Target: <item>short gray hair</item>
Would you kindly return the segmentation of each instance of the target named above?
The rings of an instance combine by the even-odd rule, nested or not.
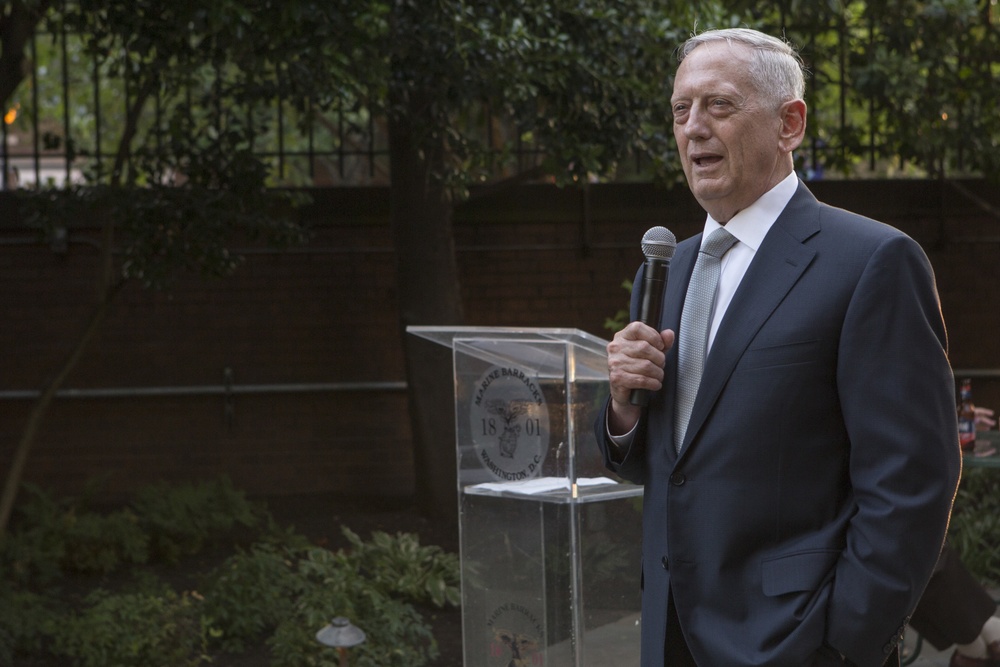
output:
[[[749,73],[752,81],[760,93],[774,101],[776,105],[795,99],[803,99],[805,91],[805,67],[799,54],[788,42],[755,30],[746,28],[732,28],[706,31],[692,36],[679,47],[677,54],[679,63],[696,48],[705,43],[720,41],[743,44],[751,49],[752,53]]]

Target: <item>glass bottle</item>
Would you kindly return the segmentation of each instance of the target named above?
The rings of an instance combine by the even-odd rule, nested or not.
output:
[[[976,437],[976,426],[974,405],[972,401],[971,379],[963,379],[960,386],[960,402],[958,406],[958,430],[960,447],[963,452],[970,452],[974,450]]]

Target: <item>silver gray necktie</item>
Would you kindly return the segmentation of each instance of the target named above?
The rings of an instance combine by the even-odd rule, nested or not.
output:
[[[708,332],[721,269],[721,258],[738,240],[724,228],[719,228],[711,233],[701,248],[693,270],[683,308],[678,337],[678,381],[676,397],[674,429],[676,451],[680,451],[702,376],[707,346]]]

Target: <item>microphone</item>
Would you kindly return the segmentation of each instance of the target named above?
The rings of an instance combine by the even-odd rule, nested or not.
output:
[[[675,253],[677,242],[674,234],[664,227],[656,226],[647,230],[642,239],[641,248],[646,259],[644,267],[644,276],[641,293],[639,320],[659,331],[662,313],[662,307],[668,272],[669,262]],[[643,407],[649,405],[650,391],[645,389],[632,389],[629,399],[630,404]]]

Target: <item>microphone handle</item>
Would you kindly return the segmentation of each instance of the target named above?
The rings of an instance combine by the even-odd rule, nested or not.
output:
[[[668,271],[668,262],[660,258],[647,257],[645,262],[639,316],[640,321],[659,330],[662,317],[662,309]],[[629,401],[631,405],[643,407],[648,406],[651,393],[648,389],[633,389],[630,393]]]
[[[634,406],[643,407],[647,407],[649,404],[651,393],[648,389],[637,388],[631,390],[629,398],[629,403]]]

